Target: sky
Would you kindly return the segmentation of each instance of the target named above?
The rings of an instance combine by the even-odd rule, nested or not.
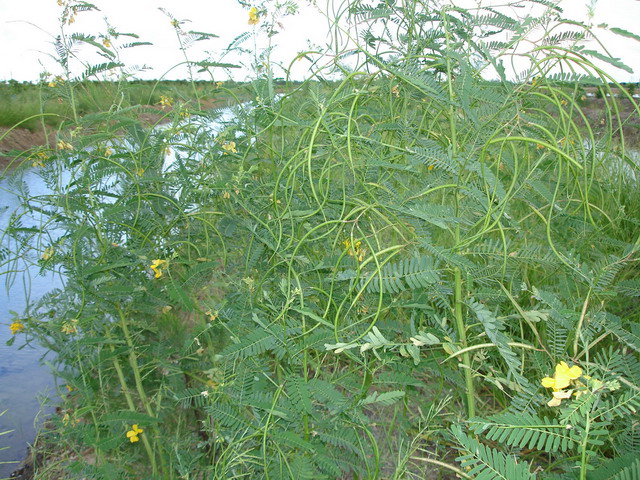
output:
[[[164,8],[177,19],[186,21],[180,25],[183,30],[202,31],[217,34],[220,38],[199,42],[187,51],[191,60],[201,60],[209,56],[216,58],[233,39],[244,32],[251,32],[254,27],[248,25],[248,9],[234,0],[92,0],[100,12],[83,12],[78,14],[73,24],[64,26],[67,33],[82,32],[98,36],[107,33],[105,18],[120,32],[134,32],[140,36],[139,41],[153,42],[153,46],[144,46],[122,51],[122,59],[126,65],[147,65],[153,69],[135,74],[141,78],[186,78],[186,68],[177,64],[184,61],[171,20],[160,8]],[[59,32],[61,8],[55,0],[0,0],[0,81],[11,79],[35,81],[43,71],[59,73],[51,59],[55,51],[52,41]],[[310,41],[312,45],[325,45],[327,41],[327,20],[304,0],[298,0],[301,13],[280,19],[279,32],[272,40],[277,44],[272,59],[288,64],[297,53],[307,49]],[[637,33],[637,20],[640,16],[640,0],[559,0],[559,4],[565,11],[566,17],[586,21],[589,4],[594,8],[593,24],[603,23]],[[602,37],[612,56],[619,57],[634,70],[632,74],[607,68],[618,81],[640,81],[640,42],[604,33]],[[294,77],[303,78],[308,72],[308,62],[295,62],[292,73]],[[258,35],[256,45],[260,51],[266,47],[266,35]],[[99,57],[89,57],[86,49],[78,51],[78,56],[98,62]],[[248,69],[234,70],[237,80],[248,74]],[[484,5],[506,2],[498,0],[482,0]],[[449,0],[460,6],[472,0]],[[252,49],[254,45],[251,37],[243,46]],[[226,74],[219,69],[214,74],[226,79]],[[127,41],[123,37],[113,42],[116,46]],[[318,6],[332,0],[317,0]],[[227,57],[224,61],[234,61],[238,58]]]

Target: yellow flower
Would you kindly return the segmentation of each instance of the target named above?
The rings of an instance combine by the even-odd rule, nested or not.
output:
[[[21,331],[24,330],[25,326],[19,321],[15,321],[11,323],[10,328],[12,335],[15,335]]]
[[[254,25],[258,24],[259,20],[258,12],[256,7],[252,7],[249,12],[249,17],[248,24],[250,25]]]
[[[228,191],[224,191],[222,195],[224,199],[229,199],[230,197],[230,193]]]
[[[32,165],[34,167],[44,167],[44,161],[49,159],[49,157],[46,153],[41,151],[36,154],[36,158],[33,160]]]
[[[358,240],[352,246],[350,241],[351,240],[347,239],[342,242],[348,255],[354,257],[359,261],[362,262],[364,258],[367,250],[361,247],[362,242]]]
[[[167,267],[169,263],[165,260],[159,259],[155,259],[150,266],[150,267],[153,271],[155,274],[155,279],[160,278],[163,274],[162,269]]]
[[[54,248],[52,247],[47,247],[43,253],[42,255],[42,259],[46,261],[50,259],[54,254]]]
[[[134,424],[131,430],[127,431],[126,435],[129,439],[131,443],[134,443],[139,441],[139,434],[143,433],[143,429],[139,428],[138,424]]]
[[[114,152],[114,151],[111,147],[107,147],[105,150],[104,155],[107,157],[111,156]]]
[[[51,81],[47,83],[48,87],[53,88],[57,86],[57,83],[55,81]]]
[[[174,101],[173,98],[163,95],[161,95],[160,98],[160,104],[163,108],[166,107],[170,107],[172,106]]]
[[[78,321],[77,319],[74,319],[69,322],[63,322],[61,329],[63,333],[69,335],[73,334],[78,333],[77,325]]]
[[[103,38],[102,42],[105,47],[110,48],[111,46],[110,39],[105,37],[106,38]]]
[[[236,143],[232,141],[227,141],[229,142],[224,142],[222,145],[223,150],[225,150],[225,154],[229,153],[227,152],[237,153],[236,144]]]
[[[564,389],[570,386],[577,387],[583,387],[582,383],[578,380],[582,375],[582,369],[576,365],[569,367],[567,363],[562,361],[556,365],[554,377],[546,377],[541,380],[542,387],[554,389],[552,391],[553,399],[548,402],[549,407],[559,406],[562,400],[570,398],[575,389],[565,390]]]
[[[550,377],[546,377],[542,379],[541,383],[543,387],[548,388],[554,388],[555,386],[555,379]]]
[[[57,148],[60,150],[73,150],[73,146],[69,143],[63,140],[59,140],[57,144]]]
[[[563,389],[570,385],[571,380],[575,380],[579,378],[582,374],[582,369],[577,366],[569,367],[566,362],[562,361],[556,366],[554,378],[555,378],[555,384],[554,389],[558,390]]]
[[[394,85],[391,89],[391,93],[397,97],[399,97],[400,96],[399,87],[398,85]]]
[[[216,82],[215,84],[217,88],[221,88],[223,86],[223,82],[221,81]]]

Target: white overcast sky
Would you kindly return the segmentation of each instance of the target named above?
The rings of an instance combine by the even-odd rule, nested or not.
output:
[[[118,31],[138,33],[141,41],[150,41],[154,45],[135,48],[123,59],[127,65],[146,64],[154,69],[139,75],[144,78],[184,78],[186,72],[181,68],[170,69],[183,60],[170,21],[158,8],[163,7],[178,19],[191,21],[183,26],[185,30],[203,31],[218,34],[220,38],[205,42],[204,50],[219,52],[236,36],[252,29],[247,23],[248,11],[233,0],[93,0],[101,12],[81,13],[74,24],[66,27],[69,32],[77,31],[93,34],[106,33],[105,16]],[[58,17],[62,11],[55,0],[0,0],[0,81],[13,78],[19,80],[36,80],[43,70],[59,73],[47,55],[54,52],[52,40],[59,31]],[[306,1],[300,0],[301,10],[299,15],[282,19],[283,30],[273,39],[278,46],[275,55],[276,60],[288,63],[298,51],[306,50],[309,41],[318,45],[326,44],[327,22]],[[599,0],[595,5],[595,24],[603,23],[640,34],[640,0]],[[619,81],[640,81],[640,41],[604,35],[603,39],[613,55],[619,57],[634,70],[633,75],[607,68]],[[586,20],[587,6],[593,0],[559,0],[559,4],[565,11],[565,16],[579,20]],[[301,78],[306,72],[306,61],[295,65],[294,75]],[[204,59],[203,52],[193,51],[193,60]],[[497,0],[483,0],[483,5],[498,3]],[[451,0],[458,5],[469,0]],[[318,0],[317,4],[324,4],[327,0]],[[220,71],[221,80],[226,76]]]

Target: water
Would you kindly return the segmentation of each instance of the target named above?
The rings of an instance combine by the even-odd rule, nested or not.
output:
[[[8,326],[13,318],[12,311],[21,316],[25,311],[28,301],[35,301],[43,294],[61,285],[61,278],[50,274],[43,276],[39,275],[39,268],[17,264],[18,269],[25,269],[25,275],[18,274],[11,285],[7,288],[5,275],[0,275],[0,412],[7,410],[0,418],[0,433],[13,429],[11,433],[0,436],[0,478],[8,477],[18,464],[5,462],[18,462],[24,458],[27,452],[27,444],[33,442],[38,427],[50,412],[52,408],[44,409],[40,405],[46,395],[52,395],[54,382],[49,368],[40,363],[41,357],[46,353],[44,349],[35,345],[22,348],[24,338],[21,333],[12,347],[5,344],[12,336]],[[0,182],[0,232],[4,231],[10,219],[10,215],[20,204],[19,198],[12,191],[13,187],[6,179]],[[50,193],[41,178],[32,171],[24,173],[22,179],[29,186],[30,195],[40,195]],[[37,218],[23,217],[23,226],[38,225]],[[5,238],[2,246],[6,248],[12,247]],[[4,271],[6,267],[2,267],[0,271]]]

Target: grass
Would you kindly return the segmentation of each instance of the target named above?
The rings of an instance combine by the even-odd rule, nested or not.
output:
[[[73,85],[74,99],[77,115],[81,116],[108,111],[115,108],[124,109],[136,106],[161,106],[161,97],[167,97],[179,102],[190,102],[199,101],[206,105],[225,106],[236,102],[238,97],[244,100],[250,98],[250,86],[232,81],[224,82],[219,85],[215,82],[196,82],[195,87],[198,96],[194,97],[194,86],[188,81],[150,81],[132,80],[126,82],[126,89],[119,82],[95,81],[86,81]],[[42,128],[42,121],[49,127],[56,130],[66,123],[73,122],[73,112],[68,90],[63,83],[52,81],[38,84],[9,81],[0,84],[0,126],[9,128],[20,123],[21,127],[36,130]]]

